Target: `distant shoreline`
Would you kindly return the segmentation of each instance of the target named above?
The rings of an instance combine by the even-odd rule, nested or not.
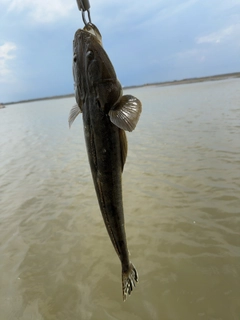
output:
[[[214,81],[237,78],[240,78],[240,72],[235,72],[237,73],[231,73],[218,75],[195,78],[190,78],[186,79],[169,81],[143,84],[144,85],[129,86],[123,88],[125,89],[134,88],[150,86],[167,86],[174,85],[189,84],[201,82]]]
[[[174,85],[189,84],[201,82],[221,80],[235,78],[240,78],[240,72],[235,72],[237,73],[231,73],[218,75],[202,77],[197,78],[193,78],[178,80],[168,81],[162,82],[148,83],[140,85],[132,85],[124,87],[123,88],[124,90],[134,88],[139,88],[149,86],[167,86]],[[7,105],[23,103],[39,101],[46,100],[59,99],[71,97],[74,97],[74,93],[70,93],[72,94],[69,94],[54,96],[39,98],[24,100],[13,102],[3,103],[3,105]]]

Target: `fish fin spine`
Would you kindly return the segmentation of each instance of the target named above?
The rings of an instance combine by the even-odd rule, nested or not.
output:
[[[136,282],[138,282],[138,274],[136,269],[132,263],[130,263],[130,267],[128,271],[127,272],[123,271],[122,272],[122,285],[123,297],[123,301],[125,301],[126,300],[128,295],[130,295],[133,289],[136,285]]]

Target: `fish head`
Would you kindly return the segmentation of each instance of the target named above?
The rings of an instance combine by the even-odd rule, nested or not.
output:
[[[116,102],[122,94],[122,89],[121,85],[117,79],[114,68],[109,58],[102,45],[102,38],[98,29],[94,25],[90,24],[83,29],[80,29],[76,31],[73,43],[73,74],[75,85],[75,95],[78,105],[84,106],[84,104],[88,95],[97,99],[100,104],[102,109],[107,112]]]

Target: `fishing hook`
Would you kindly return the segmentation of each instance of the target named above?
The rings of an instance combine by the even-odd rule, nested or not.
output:
[[[88,19],[91,24],[90,8],[90,5],[89,0],[76,0],[78,5],[79,10],[82,12],[82,19],[85,25],[89,24],[88,23],[86,20],[85,15],[85,11],[87,11],[88,15]]]

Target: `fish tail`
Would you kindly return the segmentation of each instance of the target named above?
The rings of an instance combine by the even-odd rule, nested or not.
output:
[[[122,283],[123,297],[123,301],[125,301],[127,297],[127,295],[130,295],[132,290],[136,286],[136,282],[138,282],[138,275],[137,271],[132,263],[130,263],[130,266],[128,270],[126,271],[122,271]]]

